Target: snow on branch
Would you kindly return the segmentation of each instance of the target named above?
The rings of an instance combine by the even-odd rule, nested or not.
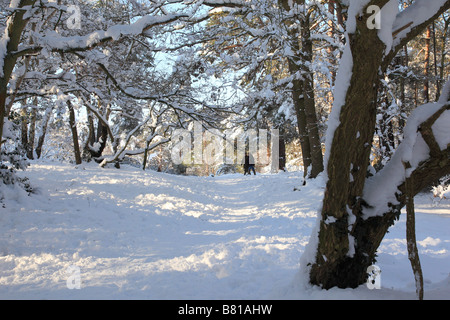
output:
[[[108,121],[100,112],[97,108],[90,103],[88,99],[86,99],[82,94],[81,97],[85,106],[95,115],[102,124],[102,125],[106,127],[107,131],[112,143],[114,144],[116,143],[113,132],[112,131]]]
[[[213,112],[234,113],[234,111],[230,111],[227,107],[222,107],[224,108],[209,105],[188,95],[185,95],[177,90],[174,91],[167,94],[149,95],[143,94],[140,90],[133,88],[124,89],[109,71],[104,64],[100,63],[96,63],[105,73],[117,89],[125,95],[133,99],[153,101],[165,105],[173,110],[177,113],[179,112],[185,114],[194,120],[206,122],[209,126],[215,127],[214,122],[217,118],[210,118],[208,114],[197,108],[189,108],[184,105],[190,102],[195,105],[200,106]],[[181,98],[183,102],[181,105],[176,99]]]
[[[189,17],[185,14],[167,14],[169,15],[159,16],[148,15],[141,18],[132,24],[126,25],[116,25],[112,26],[105,31],[101,30],[95,31],[83,36],[76,36],[64,37],[55,32],[49,32],[45,35],[39,38],[38,42],[42,45],[47,47],[54,51],[65,52],[87,51],[96,47],[106,42],[118,40],[123,36],[131,36],[141,34],[153,27],[173,22],[179,19]]]
[[[127,146],[134,134],[152,118],[151,116],[148,116],[144,121],[129,132],[126,138],[124,145],[115,153],[111,159],[106,158],[101,162],[100,166],[103,167],[108,163],[111,163],[117,161],[123,157]],[[132,154],[136,154],[138,153],[134,153]]]
[[[154,138],[155,138],[161,135],[157,132],[157,128],[160,122],[160,117],[164,114],[165,110],[156,115],[154,112],[153,107],[151,107],[150,114],[148,117],[129,132],[122,147],[118,150],[117,150],[113,156],[108,158],[104,158],[100,165],[101,167],[105,167],[108,163],[112,163],[120,161],[127,155],[136,155],[144,153],[146,154],[147,152],[152,150],[157,147],[170,141],[170,138],[162,138],[157,142],[150,145]],[[130,141],[134,134],[150,121],[151,119],[150,129],[150,133],[146,140],[146,148],[142,149],[134,150],[127,150],[127,147]],[[165,134],[168,130],[168,126],[164,132]]]
[[[405,183],[414,175],[415,191],[418,192],[428,184],[443,175],[450,173],[450,126],[450,103],[447,96],[436,103],[429,103],[421,106],[414,110],[408,119],[404,132],[404,138],[391,159],[381,171],[367,180],[364,190],[364,199],[369,206],[364,211],[366,217],[379,216],[389,211],[394,206],[403,204]],[[408,165],[405,169],[404,163]]]
[[[393,40],[393,47],[400,47],[406,42],[420,33],[426,25],[427,25],[439,15],[450,8],[450,0],[435,0],[431,1],[427,0],[417,0],[402,11],[397,14],[392,26]]]
[[[245,1],[241,0],[204,0],[203,3],[205,5],[211,7],[241,7],[245,5]]]
[[[366,181],[363,198],[370,205],[364,211],[366,217],[377,216],[388,212],[390,207],[400,204],[404,200],[405,182],[413,176],[416,184],[416,192],[427,186],[427,181],[432,182],[444,175],[450,174],[450,125],[450,80],[444,86],[442,94],[438,102],[425,104],[415,109],[408,118],[404,131],[404,138],[391,159],[381,171]]]

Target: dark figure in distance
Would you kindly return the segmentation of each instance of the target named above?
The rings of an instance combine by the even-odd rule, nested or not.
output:
[[[256,175],[255,166],[255,162],[253,156],[246,152],[244,162],[244,175],[248,174],[251,175],[251,171],[253,171],[253,174]]]

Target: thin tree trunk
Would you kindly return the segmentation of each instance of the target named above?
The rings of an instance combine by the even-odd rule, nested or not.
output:
[[[81,164],[82,162],[80,149],[78,140],[78,136],[76,124],[75,115],[74,109],[70,101],[71,100],[67,100],[67,104],[69,111],[69,124],[72,132],[73,142],[75,160],[76,164]]]
[[[402,111],[405,106],[406,104],[406,99],[405,84],[406,74],[402,74],[400,78],[400,98]],[[402,57],[401,62],[402,66],[407,68],[408,66],[408,53],[407,46],[404,46],[403,49]],[[400,126],[403,127],[403,125]]]
[[[434,64],[433,62],[434,68],[434,73],[436,86],[436,90],[435,101],[438,101],[440,94],[439,80],[438,76],[437,57],[436,38],[436,32],[435,23],[433,20],[432,27],[433,47],[433,54]]]
[[[286,149],[285,140],[283,136],[283,134],[281,134],[279,140],[279,170],[286,171]]]
[[[296,55],[295,57],[290,57],[288,60],[289,73],[294,76],[292,83],[293,84],[292,91],[292,96],[296,115],[299,134],[299,138],[302,151],[302,156],[304,171],[304,177],[306,177],[308,170],[312,163],[310,139],[309,139],[307,125],[307,119],[305,110],[304,81],[298,78],[301,71],[301,60],[299,59],[300,53],[300,48],[297,33],[290,30],[291,44],[291,48]]]
[[[149,140],[146,142],[146,146],[144,151],[143,162],[142,168],[145,172],[146,168],[146,167],[148,159],[148,155],[149,147],[151,140]]]
[[[28,148],[28,120],[27,107],[26,100],[25,100],[20,104],[22,104],[20,112],[21,118],[21,142],[22,146],[26,151]]]
[[[36,148],[35,152],[38,159],[41,157],[43,144],[44,144],[46,134],[49,120],[50,120],[52,108],[50,105],[46,110],[42,120],[41,130],[40,130]]]
[[[426,103],[430,101],[429,96],[429,73],[430,53],[431,33],[431,28],[430,25],[427,29],[425,40],[425,48],[424,69],[424,80],[425,78],[423,93],[424,99],[424,103]]]
[[[444,75],[446,56],[446,43],[447,39],[448,29],[450,22],[450,18],[446,19],[444,19],[445,23],[444,24],[444,28],[441,41],[441,54],[440,69],[439,80],[442,81],[444,80]]]
[[[302,156],[304,172],[304,178],[307,175],[308,169],[311,165],[311,149],[310,142],[308,136],[307,125],[303,93],[303,81],[294,78],[293,83],[293,96],[294,108],[296,112],[298,131],[299,129],[299,138],[302,151]],[[291,74],[296,74],[291,72],[296,68],[299,66],[292,66],[293,62],[289,62],[290,70]]]
[[[333,68],[330,72],[330,90],[328,94],[328,99],[331,106],[333,103],[333,94],[332,90],[334,86],[336,76],[336,72]],[[330,63],[330,64],[334,66],[338,64],[336,62],[336,58],[334,55],[334,47],[330,45],[327,47],[328,59]],[[335,30],[334,26],[334,22],[331,18],[328,22],[328,28],[327,35],[330,39],[334,39]],[[329,1],[328,4],[328,12],[334,17],[335,14],[334,1]]]
[[[37,107],[37,99],[35,96],[34,101],[34,102],[32,106],[30,115],[31,115],[30,119],[29,134],[27,150],[27,155],[28,159],[34,159],[34,147],[35,137],[36,127]]]
[[[302,29],[302,45],[303,65],[305,66],[303,75],[304,79],[304,91],[305,111],[307,123],[307,129],[311,152],[311,170],[310,177],[314,178],[324,170],[323,161],[322,148],[315,106],[314,83],[313,74],[310,68],[313,57],[313,46],[310,31],[310,18],[308,14],[306,14],[301,21]]]
[[[102,116],[99,111],[101,108],[101,102],[102,101],[98,100],[98,107],[99,108],[95,109],[88,104],[86,105],[88,110],[89,135],[86,142],[84,150],[89,153],[90,157],[94,158],[95,161],[100,162],[102,161],[101,157],[104,150],[106,146],[108,136],[110,136],[111,141],[113,148],[114,154],[117,150],[117,145],[111,130],[107,122],[111,111],[108,106],[106,110]],[[97,123],[97,128],[94,127],[94,122],[91,113],[95,114],[98,120]]]
[[[416,241],[415,228],[415,221],[414,198],[414,184],[412,179],[408,179],[405,184],[406,194],[406,210],[407,214],[406,227],[406,236],[407,242],[408,258],[410,261],[413,272],[414,277],[416,286],[416,291],[417,297],[421,300],[423,300],[424,291],[423,284],[423,274],[420,261],[419,254]],[[404,164],[406,168],[410,168],[410,163]]]
[[[89,109],[87,109],[88,119],[88,123],[89,133],[88,137],[87,142],[88,145],[92,145],[95,143],[96,139],[95,131],[94,122],[93,118],[92,113]]]

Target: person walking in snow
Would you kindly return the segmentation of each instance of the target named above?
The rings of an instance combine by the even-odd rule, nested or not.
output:
[[[244,175],[248,174],[251,175],[251,171],[253,171],[254,175],[256,175],[255,166],[255,162],[253,156],[248,153],[248,150],[245,155],[244,168]]]

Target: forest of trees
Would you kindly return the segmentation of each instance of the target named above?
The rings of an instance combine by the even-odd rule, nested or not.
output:
[[[309,269],[311,283],[325,287],[355,287],[365,282],[367,267],[374,262],[378,245],[405,205],[411,213],[414,196],[424,188],[450,174],[449,139],[436,137],[432,127],[449,114],[450,86],[444,86],[450,72],[449,0],[164,0],[158,1],[0,0],[0,136],[0,174],[3,184],[18,184],[31,190],[32,186],[15,175],[15,170],[25,169],[30,159],[54,159],[77,162],[97,161],[100,167],[130,161],[146,168],[165,170],[170,167],[171,137],[176,129],[192,129],[193,123],[201,123],[204,129],[235,130],[260,129],[279,129],[281,168],[289,156],[302,164],[306,181],[323,173],[326,184],[317,239],[312,238],[313,252],[306,264]],[[426,156],[413,158],[419,139],[428,149]],[[386,179],[387,173],[400,160],[399,179]],[[406,126],[415,109],[414,124]]]

